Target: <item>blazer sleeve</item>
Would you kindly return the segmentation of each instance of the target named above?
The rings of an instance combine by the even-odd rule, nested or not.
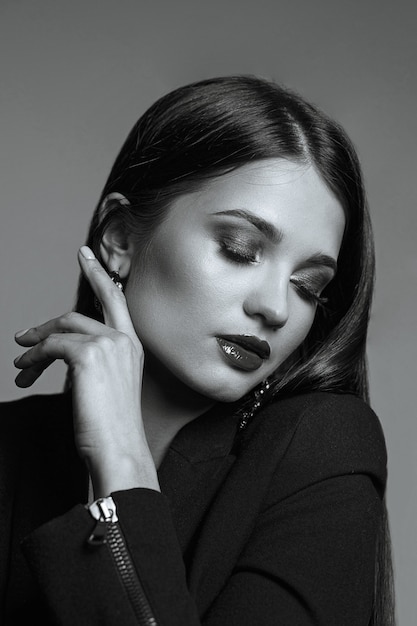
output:
[[[185,569],[168,503],[163,495],[156,491],[138,488],[111,494],[116,504],[123,539],[126,545],[135,580],[139,582],[150,610],[148,617],[138,616],[130,600],[131,596],[115,563],[114,557],[107,544],[89,545],[88,539],[97,524],[83,505],[78,505],[64,515],[45,524],[30,534],[22,543],[22,547],[34,575],[40,586],[41,592],[53,624],[88,626],[96,625],[111,626],[118,624],[125,626],[197,626],[200,622],[195,604],[187,589]]]
[[[369,408],[357,399],[331,397],[305,409],[284,456],[279,459],[253,529],[220,593],[204,615],[200,617],[187,587],[186,573],[167,501],[160,493],[142,488],[113,493],[118,509],[120,523],[133,564],[151,608],[154,621],[138,621],[106,546],[88,546],[87,539],[96,523],[81,504],[36,530],[24,542],[24,551],[39,583],[55,624],[63,625],[122,624],[126,626],[141,624],[165,626],[230,626],[255,625],[310,626],[314,625],[367,626],[372,607],[376,536],[381,517],[385,464],[385,447],[378,420]],[[273,436],[273,420],[269,420],[272,430],[265,434],[270,441]]]

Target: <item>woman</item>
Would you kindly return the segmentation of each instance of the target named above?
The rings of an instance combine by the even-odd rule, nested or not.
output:
[[[94,215],[87,241],[78,254],[82,272],[75,311],[15,335],[24,352],[15,360],[18,386],[29,387],[56,358],[66,361],[69,373],[66,392],[51,396],[35,396],[3,405],[4,518],[2,571],[5,623],[17,624],[39,615],[42,623],[207,625],[262,624],[389,624],[384,505],[386,454],[380,424],[367,403],[365,343],[373,283],[372,237],[358,162],[352,147],[339,126],[295,94],[258,78],[239,76],[208,80],[178,89],[155,103],[135,125],[115,162]]]

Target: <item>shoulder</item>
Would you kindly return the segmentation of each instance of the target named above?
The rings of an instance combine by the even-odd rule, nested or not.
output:
[[[64,463],[70,467],[74,456],[71,394],[60,393],[48,395],[34,395],[11,401],[0,403],[0,478],[2,485],[14,483],[17,476],[22,483],[29,484],[36,484],[39,491],[51,483],[48,477],[48,483],[44,483],[45,476],[49,476],[51,468],[55,468],[58,475]]]
[[[370,476],[381,495],[385,488],[387,459],[384,435],[378,417],[369,405],[354,395],[316,392],[314,393],[278,399],[270,404],[255,418],[248,436],[261,439],[266,447],[271,446],[272,450],[279,450],[276,459],[282,479],[301,489],[307,485],[334,476],[357,474],[365,474]]]
[[[66,406],[71,400],[71,396],[70,392],[60,392],[62,393],[48,394],[35,394],[12,400],[0,402],[0,416],[6,415],[12,413],[17,415],[35,411],[41,411],[45,413],[49,413],[57,409]]]
[[[72,425],[72,406],[70,393],[59,393],[55,394],[46,394],[32,395],[18,399],[4,402],[0,402],[0,433],[12,436],[15,432],[21,437],[32,437],[36,434],[42,436],[47,431],[65,428]]]

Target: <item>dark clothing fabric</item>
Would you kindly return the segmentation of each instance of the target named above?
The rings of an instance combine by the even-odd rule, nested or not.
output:
[[[276,401],[263,409],[240,435],[236,436],[237,417],[229,414],[227,407],[215,408],[185,426],[175,438],[158,472],[162,493],[139,488],[114,493],[121,528],[129,552],[158,626],[326,625],[337,626],[367,626],[372,609],[376,538],[382,513],[382,501],[386,480],[386,450],[380,423],[370,408],[355,396],[315,393]],[[91,548],[86,542],[96,523],[85,506],[88,496],[88,476],[73,444],[70,394],[32,397],[0,405],[0,462],[1,550],[0,571],[2,623],[6,625],[34,622],[68,625],[133,625],[138,623],[106,545]]]

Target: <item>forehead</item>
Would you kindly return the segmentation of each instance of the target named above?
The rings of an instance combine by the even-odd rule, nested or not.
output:
[[[220,202],[237,202],[241,199],[247,199],[254,203],[258,203],[257,210],[273,205],[277,208],[285,208],[284,202],[291,200],[293,205],[300,201],[306,208],[314,202],[319,201],[323,204],[341,205],[337,198],[311,164],[282,159],[266,159],[244,165],[230,172],[211,179],[203,183],[200,189],[176,199],[172,206],[185,208],[188,204],[203,210],[206,202],[214,199]],[[187,203],[186,198],[191,200]]]
[[[251,197],[262,204],[262,200],[267,204],[282,209],[286,208],[284,202],[290,202],[296,206],[298,201],[306,208],[317,200],[325,204],[334,204],[339,202],[312,164],[282,159],[269,159],[245,165],[225,175],[212,180],[204,191],[213,195],[217,193],[229,195]]]
[[[281,230],[296,242],[315,245],[322,248],[328,240],[331,244],[331,252],[337,256],[338,249],[345,225],[344,213],[340,202],[312,165],[283,159],[269,159],[245,165],[233,171],[210,180],[200,190],[179,198],[173,204],[168,216],[168,221],[180,222],[183,229],[189,229],[205,220],[210,219],[218,213],[233,210],[242,210],[251,212]]]

